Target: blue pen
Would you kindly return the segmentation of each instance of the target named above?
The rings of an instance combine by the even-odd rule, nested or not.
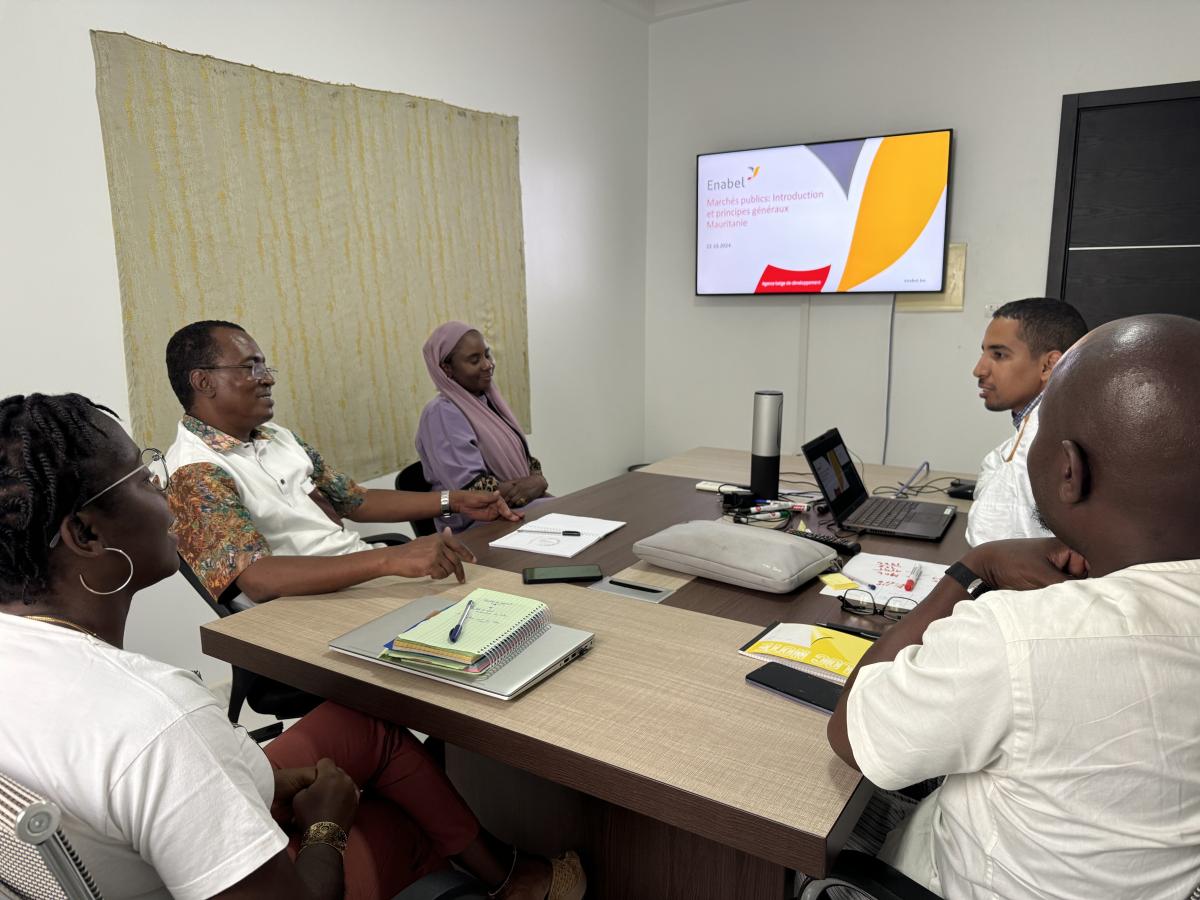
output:
[[[469,615],[473,608],[473,600],[468,600],[465,608],[457,624],[449,631],[449,639],[452,643],[457,642],[461,635],[465,623]]]

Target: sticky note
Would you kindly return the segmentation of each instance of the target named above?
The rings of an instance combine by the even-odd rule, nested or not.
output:
[[[859,587],[857,583],[843,575],[838,573],[821,574],[819,577],[822,582],[833,590],[846,590]]]

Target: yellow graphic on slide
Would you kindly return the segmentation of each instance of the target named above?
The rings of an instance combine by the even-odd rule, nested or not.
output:
[[[912,245],[928,223],[945,188],[950,135],[947,131],[884,138],[874,158],[864,189],[850,250],[838,290],[847,291],[878,274],[898,260]]]

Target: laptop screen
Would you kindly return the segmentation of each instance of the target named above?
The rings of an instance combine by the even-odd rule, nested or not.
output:
[[[867,498],[866,490],[839,432],[835,427],[802,446],[802,450],[826,500],[830,505],[835,518],[840,522]]]

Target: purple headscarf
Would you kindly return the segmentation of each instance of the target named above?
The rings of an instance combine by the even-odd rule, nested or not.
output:
[[[453,380],[441,369],[441,364],[468,332],[480,330],[461,322],[451,321],[438,327],[424,344],[423,355],[430,375],[439,392],[456,405],[466,417],[475,432],[480,452],[490,472],[501,481],[509,481],[528,476],[530,471],[526,448],[521,436],[521,427],[493,380],[484,395],[488,405]]]

